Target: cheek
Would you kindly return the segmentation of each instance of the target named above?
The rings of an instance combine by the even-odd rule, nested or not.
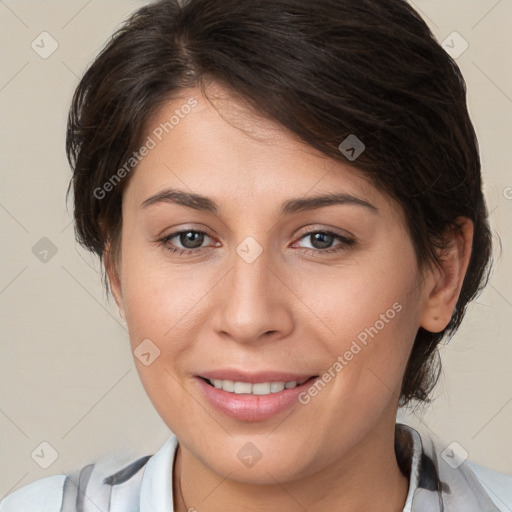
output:
[[[146,260],[133,250],[123,261],[123,294],[131,347],[134,354],[134,359],[141,382],[158,413],[172,430],[179,427],[175,423],[181,412],[187,411],[187,422],[198,413],[191,406],[179,380],[184,361],[193,347],[196,326],[191,322],[201,297],[204,293],[191,277],[184,276],[175,270],[171,272]],[[150,353],[149,361],[137,357],[145,353]]]
[[[123,296],[126,318],[130,333],[132,344],[137,343],[139,339],[150,338],[160,341],[160,346],[164,340],[173,342],[164,344],[179,350],[181,340],[183,345],[187,340],[173,339],[174,331],[181,331],[193,315],[206,287],[204,280],[198,278],[197,273],[182,267],[170,264],[162,256],[164,249],[155,247],[148,251],[148,246],[142,242],[134,243],[127,242],[123,249],[122,270]],[[131,240],[128,235],[126,239]]]
[[[406,254],[401,255],[391,249],[386,255],[384,249],[380,257],[364,257],[328,273],[322,273],[303,275],[292,284],[319,315],[326,327],[330,328],[334,335],[342,335],[343,338],[360,336],[364,341],[365,334],[370,337],[369,331],[375,334],[375,329],[381,334],[392,331],[396,336],[397,331],[410,331],[418,321],[417,311],[419,298],[418,285],[419,276],[414,255],[406,249]]]
[[[391,246],[382,250],[378,258],[374,257],[359,261],[327,277],[309,276],[307,281],[303,281],[301,293],[305,294],[322,321],[321,327],[329,329],[329,335],[322,338],[326,350],[330,355],[332,365],[336,362],[336,357],[341,356],[341,379],[336,379],[339,393],[350,393],[353,399],[367,398],[375,392],[379,395],[399,392],[403,373],[419,324],[419,275],[412,247],[401,247],[398,251]],[[296,286],[301,286],[297,280]]]

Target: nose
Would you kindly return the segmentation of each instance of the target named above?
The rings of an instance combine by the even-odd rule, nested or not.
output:
[[[272,263],[269,252],[265,250],[252,261],[239,246],[240,253],[236,252],[232,259],[232,267],[216,288],[216,295],[211,299],[215,301],[215,308],[212,319],[213,328],[221,336],[243,344],[258,343],[268,340],[276,341],[287,336],[293,329],[292,303],[293,295],[285,284],[286,277],[280,275],[276,265]],[[249,253],[256,249],[251,246]]]

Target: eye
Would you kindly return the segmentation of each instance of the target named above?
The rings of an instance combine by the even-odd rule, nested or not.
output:
[[[311,247],[303,247],[307,253],[310,253],[315,255],[321,253],[321,254],[337,252],[343,250],[345,250],[349,247],[355,244],[355,240],[351,238],[326,230],[320,231],[311,231],[303,235],[299,240],[304,240],[309,239],[310,241]],[[341,243],[339,243],[333,247],[332,245],[337,239]]]
[[[179,255],[197,253],[201,251],[199,250],[205,248],[201,247],[206,239],[211,239],[205,232],[196,230],[184,230],[170,234],[159,240],[162,245],[173,254],[175,253]]]
[[[164,246],[169,252],[179,255],[187,255],[200,253],[202,249],[206,249],[203,245],[206,239],[212,239],[206,232],[197,230],[183,230],[172,233],[159,240],[158,243]],[[309,238],[311,242],[311,247],[301,247],[306,253],[310,253],[314,255],[338,252],[347,248],[355,244],[355,240],[331,231],[325,230],[320,231],[311,231],[303,235],[299,240],[305,240]],[[214,242],[214,246],[220,246],[220,242]],[[336,240],[340,242],[333,247],[333,244]]]

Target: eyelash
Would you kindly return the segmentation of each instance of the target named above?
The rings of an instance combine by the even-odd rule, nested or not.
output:
[[[315,230],[303,234],[299,239],[299,241],[310,236],[317,234],[331,235],[342,242],[332,248],[322,249],[301,248],[305,253],[313,255],[335,253],[348,248],[352,246],[356,243],[355,240],[341,235],[332,231],[326,230]],[[194,254],[198,254],[204,247],[193,249],[183,249],[175,247],[170,247],[168,244],[170,240],[182,234],[189,233],[203,234],[209,237],[207,233],[203,231],[195,230],[184,230],[172,233],[157,241],[158,243],[166,248],[171,253],[180,256]]]

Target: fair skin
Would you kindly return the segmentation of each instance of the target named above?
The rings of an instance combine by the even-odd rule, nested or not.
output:
[[[421,327],[439,333],[448,323],[457,300],[470,255],[472,223],[463,219],[443,259],[443,267],[421,273],[400,207],[346,162],[331,160],[296,139],[282,127],[257,115],[223,88],[209,86],[216,108],[196,89],[189,89],[159,109],[149,121],[147,136],[193,96],[199,104],[142,159],[124,191],[122,237],[119,262],[114,262],[107,248],[105,263],[114,296],[128,327],[133,351],[146,338],[160,349],[160,356],[147,366],[135,359],[141,380],[158,413],[179,440],[173,483],[175,511],[183,512],[193,507],[199,512],[333,510],[348,512],[372,510],[395,512],[403,509],[409,483],[398,467],[393,447],[395,421],[401,382],[417,329]],[[402,306],[369,341],[307,405],[298,401],[267,418],[250,420],[226,414],[204,397],[202,374],[214,370],[236,370],[246,374],[270,371],[321,377],[365,329],[371,327],[395,304]],[[280,214],[282,202],[331,193],[347,194],[360,200]],[[143,202],[170,188],[207,197],[218,205],[218,213],[197,209],[168,200]],[[250,264],[236,250],[245,238],[252,237],[263,250]],[[237,455],[250,442],[262,457],[249,468]],[[345,238],[328,237],[322,246],[313,234],[327,231]],[[194,232],[191,240],[179,235],[162,243],[158,240],[179,231]],[[189,249],[183,254],[169,252],[168,248]]]

